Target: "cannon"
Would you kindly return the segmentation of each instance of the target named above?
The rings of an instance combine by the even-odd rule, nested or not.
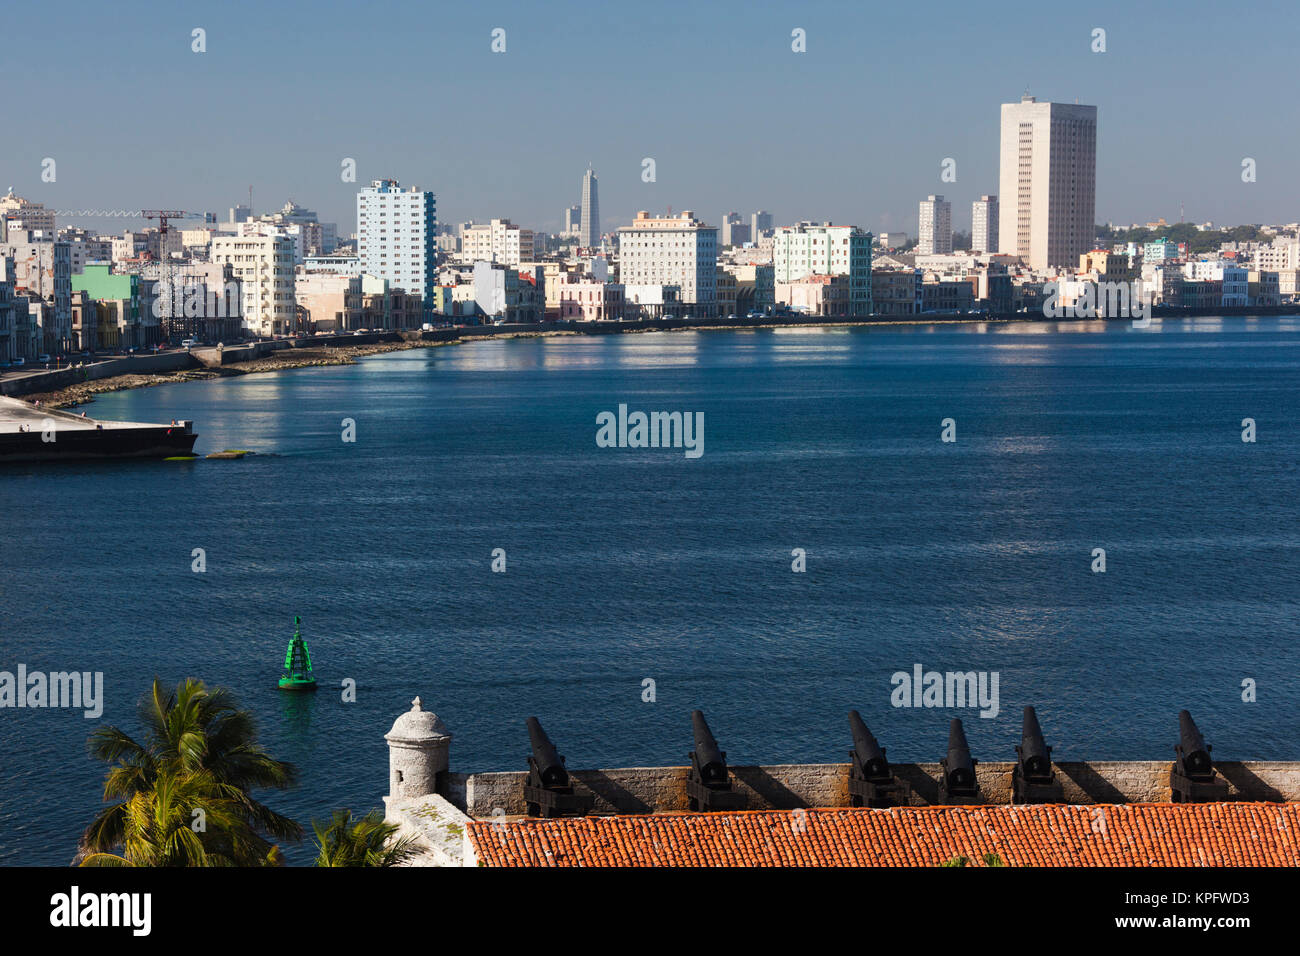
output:
[[[1212,748],[1207,744],[1189,712],[1184,709],[1179,712],[1179,742],[1175,747],[1176,758],[1170,776],[1171,799],[1173,803],[1212,802],[1226,799],[1228,792],[1228,783],[1220,778],[1214,767],[1210,752]]]
[[[525,804],[528,815],[548,818],[569,815],[584,815],[594,800],[588,795],[575,793],[563,759],[535,716],[526,720],[531,750],[528,760],[529,771],[524,787]]]
[[[848,785],[851,806],[881,808],[908,804],[911,790],[894,776],[887,760],[885,751],[866,726],[857,710],[850,710],[849,723],[853,741],[853,747],[850,752],[850,768]]]
[[[941,762],[942,772],[939,790],[941,804],[974,803],[979,797],[979,789],[975,771],[976,761],[971,755],[962,724],[961,719],[952,719],[950,725],[947,754]]]
[[[727,768],[725,752],[721,751],[700,710],[694,710],[691,715],[695,749],[689,753],[690,764],[686,784],[689,810],[694,811],[709,811],[743,809],[746,801],[743,794],[735,791]]]
[[[1064,802],[1063,786],[1056,780],[1051,759],[1051,747],[1046,744],[1033,706],[1025,706],[1023,715],[1021,744],[1016,747],[1017,763],[1012,772],[1012,801],[1016,804],[1053,803]]]

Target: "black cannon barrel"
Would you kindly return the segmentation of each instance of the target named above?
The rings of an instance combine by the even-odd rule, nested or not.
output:
[[[857,710],[850,710],[849,721],[854,744],[854,758],[866,779],[874,780],[891,776],[889,765],[884,750],[866,726]]]
[[[1180,754],[1185,770],[1191,774],[1202,774],[1211,772],[1212,766],[1209,746],[1205,744],[1203,737],[1189,712],[1184,709],[1179,714],[1180,744],[1176,751]]]
[[[705,781],[724,780],[727,774],[725,759],[700,710],[696,709],[691,715],[695,748],[694,752],[703,777]]]
[[[526,721],[532,753],[542,780],[542,786],[547,787],[565,786],[568,782],[568,775],[561,758],[554,744],[547,735],[536,717],[529,717]]]
[[[1043,777],[1051,774],[1050,748],[1046,744],[1035,710],[1032,706],[1025,706],[1023,716],[1021,745],[1016,748],[1024,773],[1030,777]]]
[[[974,762],[971,755],[961,720],[951,720],[945,769],[950,786],[963,787],[972,785],[975,780]]]

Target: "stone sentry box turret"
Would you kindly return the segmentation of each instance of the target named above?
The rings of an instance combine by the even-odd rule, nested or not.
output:
[[[439,792],[439,776],[448,770],[451,735],[436,714],[422,709],[421,700],[417,695],[412,702],[411,710],[399,716],[385,737],[389,747],[390,765],[389,796],[399,799],[417,797]]]

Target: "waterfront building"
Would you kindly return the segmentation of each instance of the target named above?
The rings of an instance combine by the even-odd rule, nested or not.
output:
[[[557,305],[556,314],[558,318],[576,321],[615,321],[624,317],[624,289],[621,284],[602,281],[592,277],[563,273],[553,281],[547,276],[546,287],[548,306],[553,293]]]
[[[581,215],[579,238],[579,245],[586,247],[597,247],[601,239],[598,194],[598,180],[590,166],[584,175],[582,184]]]
[[[18,303],[14,278],[14,262],[11,256],[0,253],[0,362],[11,362],[18,354],[15,347],[16,310]],[[25,299],[21,307],[26,311]]]
[[[1248,289],[1248,305],[1269,307],[1281,305],[1280,278],[1279,270],[1251,270],[1247,273]]]
[[[1095,225],[1095,190],[1097,107],[1084,105],[1039,102],[1027,93],[1019,103],[1002,104],[1001,114],[998,247],[1001,252],[1019,256],[1034,270],[1043,271],[1053,267],[1072,267],[1093,244]]]
[[[1300,296],[1300,268],[1277,270],[1278,278],[1278,294],[1288,300],[1294,300]]]
[[[919,269],[873,269],[872,274],[872,294],[874,314],[886,316],[911,315],[918,314],[922,308],[922,292],[923,272]]]
[[[222,236],[214,238],[211,247],[211,261],[215,264],[230,264],[234,277],[240,281],[243,298],[242,311],[244,326],[255,335],[268,336],[289,334],[296,331],[296,308],[294,286],[294,240],[288,234],[246,236]]]
[[[1220,283],[1222,300],[1210,306],[1243,307],[1249,305],[1249,282],[1247,269],[1228,260],[1222,259],[1207,259],[1185,263],[1183,267],[1184,277],[1191,282],[1213,281]],[[1184,305],[1188,304],[1185,297]]]
[[[143,294],[141,276],[133,273],[115,273],[109,263],[88,264],[82,272],[71,277],[70,283],[73,290],[83,292],[96,303],[97,315],[96,339],[100,348],[143,348],[158,342],[148,340],[144,310],[152,298]]]
[[[459,258],[467,262],[486,261],[517,267],[523,262],[532,260],[535,255],[534,233],[530,230],[513,225],[509,219],[492,219],[488,224],[467,223],[462,227]]]
[[[971,252],[998,252],[999,205],[997,195],[984,195],[972,203],[972,217]]]
[[[18,228],[11,224],[7,231],[7,239],[0,243],[0,255],[13,258],[15,287],[47,303],[48,308],[38,310],[42,322],[36,347],[37,354],[60,354],[70,349],[72,344],[71,279],[71,243],[57,239],[54,230],[40,231]],[[34,359],[37,355],[20,354],[25,358]]]
[[[310,333],[349,331],[367,327],[362,321],[363,307],[363,276],[322,272],[316,273],[301,272],[295,276],[295,300],[303,329]]]
[[[931,274],[925,276],[921,284],[922,294],[922,313],[954,313],[970,311],[974,308],[974,288],[967,279],[941,277]]]
[[[737,284],[734,274],[727,271],[719,264],[716,269],[715,279],[717,302],[717,312],[719,316],[726,317],[737,313]]]
[[[952,252],[951,203],[945,200],[943,195],[931,195],[919,203],[919,220],[917,254],[947,254]]]
[[[1142,286],[1145,298],[1149,296],[1153,305],[1182,306],[1182,290],[1184,283],[1184,275],[1180,265],[1175,262],[1152,262],[1144,261],[1141,270]]]
[[[651,217],[647,211],[639,211],[633,224],[619,229],[619,279],[626,288],[652,286],[675,286],[678,290],[678,302],[683,314],[698,317],[709,317],[717,314],[716,272],[717,256],[717,229],[695,218],[689,209],[674,217]]]
[[[98,341],[98,305],[84,290],[76,290],[71,293],[72,330],[72,349],[94,351],[99,348]]]
[[[473,300],[478,304],[480,314],[489,319],[502,321],[508,324],[541,322],[545,316],[546,295],[543,268],[517,269],[497,263],[478,261],[473,266]]]
[[[425,296],[416,296],[382,278],[366,275],[361,275],[361,307],[360,328],[390,331],[417,329],[428,319]]]
[[[739,315],[746,315],[751,312],[769,314],[775,306],[775,269],[771,262],[720,262],[720,268],[732,275],[735,285],[735,301],[733,311]]]
[[[436,199],[433,192],[417,190],[414,186],[404,192],[396,179],[377,179],[357,194],[358,254],[364,273],[382,278],[423,300],[427,314],[433,312],[433,292],[437,263],[436,237],[437,233]]]
[[[775,283],[774,295],[777,302],[804,316],[847,318],[852,315],[850,281],[848,275],[834,274],[809,274],[800,279],[786,282],[779,281]]]
[[[173,268],[170,276],[175,300],[172,313],[176,318],[171,322],[170,336],[175,341],[193,337],[204,343],[216,343],[236,340],[244,336],[242,283],[231,264],[189,261]]]
[[[811,276],[847,276],[849,281],[849,315],[860,317],[871,315],[872,234],[857,227],[801,222],[793,226],[777,228],[773,236],[772,254],[774,281],[778,286],[799,281]],[[776,298],[778,303],[782,302],[778,288]]]
[[[680,288],[674,285],[654,284],[624,284],[625,318],[659,318],[669,315],[677,316],[690,314],[687,308],[680,302]]]

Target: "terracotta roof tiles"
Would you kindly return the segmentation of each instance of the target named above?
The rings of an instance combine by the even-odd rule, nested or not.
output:
[[[488,866],[935,866],[960,855],[979,866],[985,853],[995,853],[1009,866],[1300,866],[1300,804],[1238,803],[1173,804],[922,807],[877,810],[848,808],[691,814],[657,814],[469,823],[469,835],[479,860]]]

